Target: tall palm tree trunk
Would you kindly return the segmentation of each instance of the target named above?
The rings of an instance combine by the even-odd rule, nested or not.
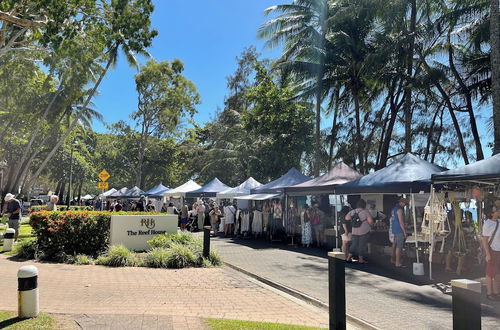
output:
[[[451,45],[450,34],[448,34],[448,43],[449,45],[448,49],[448,53],[450,68],[452,72],[460,87],[460,90],[464,97],[466,101],[466,108],[469,116],[469,120],[471,127],[471,131],[474,139],[476,150],[476,160],[481,160],[485,158],[483,152],[480,138],[474,113],[472,99],[472,95],[470,90],[460,75],[456,67],[454,62],[453,49]]]
[[[28,159],[28,156],[35,141],[40,133],[42,126],[46,119],[49,112],[52,108],[57,98],[62,91],[63,85],[63,75],[61,78],[60,84],[58,89],[45,109],[44,112],[39,120],[35,129],[26,147],[24,147],[23,153],[21,158],[13,174],[13,187],[17,186],[27,171],[26,167],[29,168],[31,164],[32,158]]]
[[[330,171],[332,166],[334,145],[336,140],[337,132],[337,119],[339,110],[338,99],[338,89],[336,92],[336,98],[334,114],[331,132],[330,146],[329,153],[328,171]]]
[[[31,185],[38,177],[46,167],[54,155],[55,153],[64,142],[65,140],[71,133],[78,123],[85,110],[92,99],[99,86],[114,60],[115,56],[114,56],[118,50],[119,44],[117,43],[110,52],[108,61],[104,69],[82,106],[80,111],[77,112],[73,120],[68,128],[63,135],[58,141],[48,154],[40,165],[35,173],[27,185]]]
[[[359,93],[356,89],[353,93],[355,111],[356,133],[356,142],[357,146],[356,147],[358,156],[359,164],[359,171],[364,174],[364,166],[363,147],[361,131],[360,108],[359,97]]]
[[[407,153],[412,151],[412,134],[411,130],[412,112],[412,86],[411,81],[413,74],[413,61],[415,45],[416,21],[417,9],[416,0],[411,0],[411,5],[409,37],[409,41],[407,59],[407,72],[406,72],[408,80],[405,87],[404,117],[405,125],[405,152]]]
[[[500,153],[500,38],[499,15],[499,0],[490,0],[490,28],[491,50],[490,58],[491,64],[491,75],[492,85],[491,89],[492,97],[493,116],[494,134],[494,145],[493,154],[497,154]]]

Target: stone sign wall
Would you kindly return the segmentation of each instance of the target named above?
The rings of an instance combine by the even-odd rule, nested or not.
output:
[[[143,251],[150,248],[146,242],[154,237],[154,236],[166,233],[177,233],[178,215],[111,215],[110,240],[110,245],[116,245],[121,244],[131,250],[138,251]]]

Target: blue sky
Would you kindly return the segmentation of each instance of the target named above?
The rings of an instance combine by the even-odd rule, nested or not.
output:
[[[224,96],[226,95],[226,77],[234,72],[236,65],[235,57],[239,55],[245,47],[255,45],[263,57],[277,57],[280,53],[264,48],[264,41],[257,38],[257,28],[267,20],[263,13],[267,7],[287,1],[265,0],[155,0],[155,10],[152,20],[153,27],[159,31],[159,35],[155,38],[150,52],[157,61],[178,58],[185,63],[184,75],[195,83],[201,96],[202,104],[197,107],[198,113],[195,117],[196,122],[201,123],[210,120],[218,107],[223,107]],[[108,125],[122,119],[130,122],[128,115],[137,108],[137,94],[135,90],[134,75],[137,70],[128,66],[124,58],[120,58],[116,67],[106,76],[99,89],[100,93],[93,101],[97,110],[102,113]],[[99,131],[104,131],[106,127],[96,122],[94,128]]]
[[[275,58],[279,56],[279,50],[271,50],[264,47],[264,40],[257,39],[257,29],[268,19],[263,14],[265,9],[276,4],[287,3],[287,0],[154,0],[155,10],[152,19],[153,27],[160,32],[149,51],[157,61],[178,58],[184,62],[185,68],[184,75],[195,83],[201,96],[202,103],[197,107],[198,113],[194,119],[199,125],[213,118],[216,110],[223,107],[224,97],[227,93],[226,78],[236,70],[236,58],[246,47],[254,45],[264,58]],[[120,58],[118,64],[105,78],[99,89],[100,93],[93,101],[97,110],[102,113],[108,125],[122,119],[130,123],[129,114],[137,108],[137,94],[135,90],[134,76],[136,69],[129,67],[124,59]],[[487,107],[478,118],[479,131],[483,138],[483,148],[487,156],[491,155],[491,150],[485,146],[493,139],[486,131],[485,123],[491,114],[491,107]],[[101,132],[107,130],[101,123],[94,123],[94,129]],[[325,118],[322,125],[326,127],[330,125],[330,118]]]

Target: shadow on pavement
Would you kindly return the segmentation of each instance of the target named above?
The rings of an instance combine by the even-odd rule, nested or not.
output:
[[[476,279],[484,276],[482,267],[478,267],[461,275],[445,273],[443,265],[433,265],[433,280],[429,280],[429,268],[428,261],[423,259],[425,274],[424,276],[417,276],[413,275],[412,263],[408,260],[406,268],[397,269],[391,264],[389,256],[377,255],[369,255],[367,259],[370,263],[362,265],[353,263],[346,265],[346,269],[354,269],[395,280],[417,285],[428,285],[438,283],[447,283],[454,279]],[[310,263],[302,266],[317,270],[325,270],[327,266],[327,257],[328,249],[313,247],[307,248],[299,246],[294,246],[286,245],[282,242],[270,242],[262,240],[248,239],[244,239],[235,237],[229,238],[215,238],[226,243],[236,244],[257,250],[276,249],[285,251],[289,251],[301,254],[298,258],[308,261],[319,262],[325,261],[325,266],[323,267]]]
[[[27,319],[24,318],[14,317],[0,322],[0,329],[6,328],[6,327],[14,325]]]

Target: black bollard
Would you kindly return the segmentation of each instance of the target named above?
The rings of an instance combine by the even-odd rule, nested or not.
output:
[[[345,254],[341,252],[328,252],[329,276],[329,330],[346,330],[346,311],[345,288]]]
[[[453,330],[477,330],[481,329],[481,284],[480,282],[463,279],[451,280],[452,288],[452,300],[453,322]]]
[[[203,252],[203,256],[204,258],[208,258],[210,253],[210,235],[211,227],[209,226],[204,226],[204,237]]]

